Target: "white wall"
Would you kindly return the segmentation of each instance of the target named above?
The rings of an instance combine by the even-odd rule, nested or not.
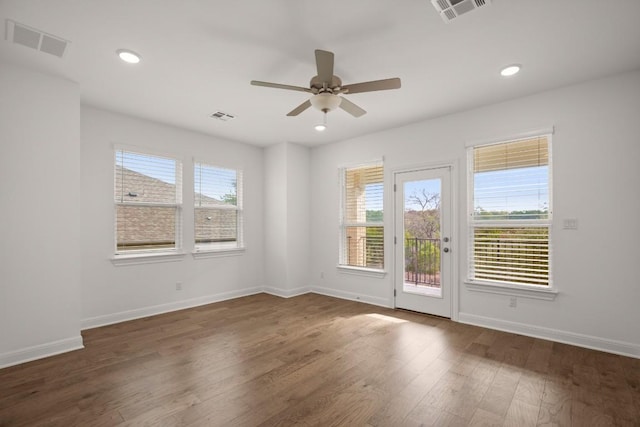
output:
[[[287,233],[286,237],[287,247],[287,272],[288,280],[287,287],[292,293],[301,288],[307,289],[309,284],[309,254],[311,242],[310,235],[310,201],[311,195],[309,191],[310,173],[310,148],[288,142],[287,147]]]
[[[264,181],[265,195],[265,254],[266,290],[277,295],[291,296],[308,290],[309,278],[309,255],[310,241],[309,218],[310,202],[309,185],[310,149],[293,143],[281,143],[265,149],[265,177]]]
[[[264,209],[265,213],[264,222],[265,285],[274,293],[278,293],[280,289],[287,288],[287,246],[286,242],[287,230],[287,191],[286,144],[282,143],[271,146],[264,149]]]
[[[74,83],[9,65],[0,63],[0,185],[2,220],[0,224],[0,367],[60,352],[83,347],[80,332],[80,239],[78,224],[80,220],[80,188],[79,87]]]
[[[390,274],[392,255],[392,175],[391,171],[410,166],[457,159],[457,211],[461,220],[454,235],[458,241],[459,289],[460,320],[632,355],[640,356],[640,311],[637,306],[640,297],[635,268],[640,257],[637,241],[640,236],[640,222],[635,218],[640,209],[638,186],[640,179],[640,72],[636,71],[444,117],[313,149],[311,159],[311,221],[312,225],[311,270],[313,287],[324,292],[393,306],[392,290],[393,280],[392,273],[381,279],[342,274],[336,271],[338,240],[338,213],[339,189],[336,181],[337,169],[342,164],[385,157],[385,258]],[[466,275],[466,165],[465,142],[503,138],[526,131],[555,125],[553,140],[553,190],[554,194],[553,277],[560,295],[552,302],[519,297],[517,308],[509,308],[509,296],[470,292],[462,282]],[[563,218],[578,218],[579,230],[562,230]]]
[[[87,106],[81,108],[82,220],[82,315],[84,328],[259,292],[264,283],[263,234],[263,169],[262,148],[224,140]],[[111,263],[114,249],[113,159],[113,144],[148,148],[176,156],[183,161],[183,198],[184,248],[187,254],[181,261],[138,265],[116,266]],[[192,182],[194,158],[212,165],[243,170],[244,177],[244,239],[246,250],[239,255],[199,259],[193,259],[193,193]],[[175,290],[178,282],[182,284],[182,291]]]

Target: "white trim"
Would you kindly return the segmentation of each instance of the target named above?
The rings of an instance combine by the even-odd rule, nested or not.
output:
[[[545,135],[553,135],[555,130],[553,125],[545,127],[512,134],[508,134],[500,136],[487,138],[476,140],[472,140],[465,142],[465,147],[467,148],[485,145],[489,145],[515,141]]]
[[[384,163],[384,156],[371,160],[362,162],[356,162],[340,164],[339,163],[338,168],[339,170],[346,169],[359,168],[379,165],[383,165]]]
[[[171,160],[175,160],[178,162],[183,163],[184,159],[184,156],[178,152],[166,151],[158,150],[151,146],[139,145],[123,144],[115,142],[111,142],[111,147],[114,152],[114,161],[115,159],[115,151],[124,151],[131,152],[136,154],[145,155],[149,155],[158,157],[162,157]]]
[[[214,258],[218,257],[239,256],[244,254],[246,248],[232,248],[228,249],[213,249],[209,250],[203,249],[193,251],[192,255],[194,259]]]
[[[209,304],[236,298],[257,294],[262,292],[262,287],[255,287],[240,290],[224,292],[190,299],[130,310],[99,316],[83,319],[81,323],[81,329],[84,330],[108,325],[141,318],[180,310]]]
[[[491,282],[479,281],[464,281],[467,289],[471,291],[513,296],[550,301],[554,301],[558,294],[557,290],[553,288],[545,288],[530,286],[525,286],[513,284],[503,284]]]
[[[173,262],[178,262],[183,260],[186,254],[183,252],[175,252],[171,253],[165,252],[157,253],[145,252],[147,253],[125,254],[116,254],[110,261],[116,266],[120,266],[135,265],[156,263]]]
[[[292,289],[286,289],[271,287],[264,287],[263,290],[264,293],[284,298],[288,298],[306,294],[310,292],[310,287],[300,287]]]
[[[460,258],[458,254],[460,250],[460,242],[463,234],[460,232],[459,199],[459,170],[461,170],[458,159],[454,159],[450,164],[451,169],[450,176],[451,222],[452,220],[451,228],[450,245],[452,261],[451,284],[451,290],[452,308],[450,320],[454,321],[458,321],[459,311],[459,296],[460,292],[459,285],[459,267]]]
[[[199,156],[192,155],[189,159],[192,166],[196,163],[206,164],[206,165],[222,169],[240,171],[245,168],[241,165],[227,165],[229,164],[224,165],[217,163],[219,159],[209,161],[211,160],[207,156],[203,156],[197,155]]]
[[[54,341],[0,354],[0,369],[52,356],[84,348],[82,335],[77,336]]]
[[[529,325],[521,323],[508,321],[461,312],[459,315],[459,322],[522,335],[588,348],[640,359],[640,345],[628,342],[613,340],[587,335],[543,327]]]
[[[449,169],[453,173],[454,166],[456,166],[458,162],[456,158],[440,162],[434,162],[418,164],[403,167],[395,168],[391,170],[391,174],[392,178],[395,178],[396,174],[414,172],[419,172],[424,170],[443,169]]]
[[[310,292],[322,295],[329,296],[352,301],[370,304],[387,308],[393,308],[392,300],[387,298],[383,298],[366,295],[355,294],[355,293],[317,286],[311,286]]]
[[[357,275],[378,278],[384,278],[387,274],[387,270],[381,270],[369,268],[352,266],[344,265],[337,265],[336,267],[339,273]]]

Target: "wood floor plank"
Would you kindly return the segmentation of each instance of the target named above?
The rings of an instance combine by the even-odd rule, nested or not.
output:
[[[539,415],[540,405],[535,405],[513,399],[505,417],[504,426],[507,427],[523,427],[536,426]]]
[[[7,426],[274,426],[278,425],[447,426],[487,426],[500,425],[581,426],[585,425],[640,426],[640,360],[462,324],[436,317],[311,294],[286,299],[260,294],[84,331],[85,349],[0,370],[0,426]]]

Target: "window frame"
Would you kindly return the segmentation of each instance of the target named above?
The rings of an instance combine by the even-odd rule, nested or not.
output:
[[[216,165],[215,163],[205,161],[193,158],[193,177],[192,188],[194,200],[193,209],[193,250],[192,255],[196,258],[202,258],[233,255],[240,254],[245,251],[244,232],[244,219],[243,196],[244,175],[242,169]],[[223,204],[217,207],[205,206],[197,206],[196,186],[197,184],[196,176],[198,165],[214,169],[235,172],[236,192],[236,206]],[[196,243],[196,232],[197,222],[196,217],[198,208],[203,208],[214,209],[222,211],[236,211],[236,240],[229,242],[220,242]]]
[[[380,278],[384,277],[387,272],[385,268],[386,264],[385,247],[385,227],[384,223],[385,219],[385,180],[384,159],[380,159],[366,162],[344,165],[339,168],[340,203],[339,212],[339,227],[338,258],[337,269],[342,273]],[[382,220],[378,221],[350,222],[345,221],[347,205],[347,200],[346,177],[347,171],[351,170],[375,167],[378,166],[382,168],[382,179],[379,183],[383,185],[381,191],[382,199],[382,209],[383,215]],[[351,265],[344,262],[348,248],[345,246],[347,231],[351,227],[378,227],[382,229],[382,268],[369,267],[365,266]]]
[[[113,219],[114,235],[112,264],[117,265],[126,265],[178,261],[184,257],[183,246],[183,163],[179,156],[142,147],[119,145],[113,144],[112,170],[113,174],[113,197],[114,215]],[[129,153],[141,156],[155,157],[173,161],[175,166],[175,203],[152,202],[147,203],[122,201],[115,200],[117,177],[116,169],[118,158],[118,153]],[[118,206],[132,206],[145,208],[164,207],[175,209],[174,233],[175,238],[174,246],[170,248],[154,248],[123,250],[118,249]]]
[[[553,128],[523,133],[515,136],[486,141],[468,143],[466,146],[467,156],[467,270],[465,282],[467,289],[474,291],[525,297],[546,300],[554,300],[558,292],[553,275],[553,169]],[[502,144],[512,143],[542,137],[547,138],[548,148],[548,191],[549,197],[548,218],[540,219],[506,219],[502,220],[480,219],[474,219],[475,200],[474,195],[475,188],[474,183],[474,153],[476,148]],[[548,285],[503,282],[484,279],[475,279],[474,274],[474,236],[475,230],[485,228],[533,228],[533,226],[548,229]]]

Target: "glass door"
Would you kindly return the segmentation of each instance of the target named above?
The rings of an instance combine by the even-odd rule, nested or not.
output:
[[[450,167],[396,173],[394,177],[395,183],[395,271],[395,303],[396,307],[447,317],[451,317],[451,261],[450,246],[451,232]]]

